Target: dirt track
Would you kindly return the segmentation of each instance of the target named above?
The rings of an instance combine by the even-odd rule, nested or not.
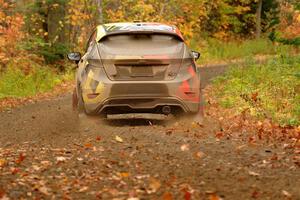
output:
[[[4,197],[12,199],[69,199],[136,199],[187,199],[208,199],[212,200],[229,199],[300,199],[300,169],[293,161],[293,155],[281,144],[271,144],[259,143],[252,145],[247,143],[247,138],[242,135],[236,137],[228,138],[216,138],[215,134],[219,129],[215,119],[207,118],[202,128],[183,120],[178,122],[163,124],[151,124],[147,121],[120,121],[109,123],[96,119],[79,118],[72,112],[70,94],[53,100],[39,102],[12,110],[0,113],[0,199]],[[208,84],[207,77],[212,77],[224,70],[219,68],[206,70],[204,84]],[[281,159],[274,159],[274,154]]]

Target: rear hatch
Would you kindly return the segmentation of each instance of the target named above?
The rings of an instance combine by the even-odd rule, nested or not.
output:
[[[185,48],[185,44],[172,35],[146,34],[129,34],[127,35],[113,35],[106,38],[100,42],[98,47],[101,57],[102,63],[109,78],[109,79],[119,81],[154,81],[171,80],[175,78],[178,73],[181,66]]]

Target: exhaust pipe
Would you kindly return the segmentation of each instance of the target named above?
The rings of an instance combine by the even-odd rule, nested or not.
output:
[[[171,107],[169,106],[163,106],[162,110],[163,114],[168,115],[171,113]]]

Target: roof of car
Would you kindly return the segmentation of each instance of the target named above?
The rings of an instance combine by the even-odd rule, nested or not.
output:
[[[178,28],[175,26],[168,25],[160,23],[148,22],[137,22],[133,23],[112,23],[100,25],[97,28],[97,34],[96,39],[98,42],[106,36],[111,35],[123,34],[134,33],[155,33],[168,34],[176,36],[183,41],[184,41],[183,37]]]

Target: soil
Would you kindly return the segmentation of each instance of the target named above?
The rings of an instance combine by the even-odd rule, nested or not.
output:
[[[225,199],[300,199],[300,167],[293,161],[296,155],[294,150],[286,148],[286,144],[278,143],[266,143],[262,141],[254,144],[249,143],[245,134],[229,137],[218,137],[216,133],[221,130],[216,119],[207,116],[202,126],[192,123],[185,119],[166,122],[157,122],[145,120],[130,120],[106,121],[93,117],[79,116],[72,110],[71,93],[57,98],[45,100],[0,112],[0,199],[128,199],[132,200],[143,199],[161,199],[165,200],[180,199],[208,199],[212,200]],[[209,79],[223,72],[222,68],[204,70],[203,88],[209,83]]]

